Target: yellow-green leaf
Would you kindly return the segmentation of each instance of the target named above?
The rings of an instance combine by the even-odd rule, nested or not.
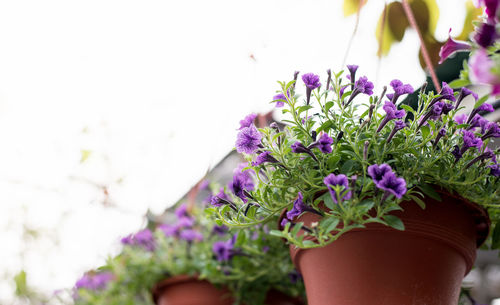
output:
[[[379,57],[387,55],[389,52],[392,44],[395,40],[392,33],[389,28],[388,24],[387,19],[388,6],[386,6],[383,11],[378,21],[375,34],[378,42],[379,47],[377,53]]]
[[[401,41],[403,38],[406,30],[409,25],[409,23],[404,11],[402,4],[399,2],[393,2],[388,5],[387,10],[387,24],[393,36],[396,41]]]
[[[343,10],[344,16],[348,16],[356,13],[366,4],[367,0],[344,0],[343,5]]]
[[[86,161],[89,157],[91,155],[91,151],[89,150],[81,150],[81,156],[80,163],[82,163]]]

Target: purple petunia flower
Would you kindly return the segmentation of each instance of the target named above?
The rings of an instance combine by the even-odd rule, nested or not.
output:
[[[498,37],[498,35],[496,32],[495,26],[494,24],[482,23],[478,29],[477,29],[473,38],[476,42],[479,45],[484,48],[488,48],[489,46],[493,45],[495,41]]]
[[[166,237],[168,237],[177,236],[179,233],[181,228],[179,226],[175,225],[165,224],[163,224],[158,226],[158,229],[162,231]]]
[[[368,81],[368,78],[365,76],[361,76],[355,83],[354,90],[359,90],[360,93],[363,93],[368,95],[372,95],[374,86],[372,82]]]
[[[323,182],[327,187],[330,193],[332,199],[334,203],[339,203],[337,199],[338,198],[341,200],[347,200],[351,198],[351,192],[349,189],[349,182],[347,176],[343,174],[336,175],[332,173],[324,178]],[[341,186],[344,188],[337,194],[334,187]]]
[[[230,261],[233,256],[234,256],[234,252],[233,250],[235,242],[236,240],[234,235],[230,240],[226,241],[218,241],[214,243],[212,249],[215,255],[217,260],[221,262],[225,262]]]
[[[257,116],[257,114],[253,113],[252,113],[248,115],[242,120],[240,120],[240,126],[239,130],[244,129],[242,128],[250,127],[253,123]]]
[[[329,137],[327,133],[322,133],[319,139],[313,143],[307,148],[310,149],[311,149],[315,147],[319,148],[320,151],[324,153],[331,153],[332,151],[333,138]]]
[[[111,272],[103,272],[99,273],[87,273],[82,276],[75,284],[75,288],[78,289],[99,290],[104,289],[111,280],[113,280],[114,276]]]
[[[178,219],[179,218],[189,216],[187,209],[187,205],[185,204],[181,204],[174,212]]]
[[[455,101],[454,92],[452,88],[445,82],[442,82],[442,88],[439,94],[445,99],[452,101]]]
[[[431,109],[429,112],[429,116],[424,116],[424,118],[423,119],[429,118],[433,120],[438,120],[442,114],[445,103],[440,101],[440,102],[435,103],[431,108]],[[422,121],[426,122],[425,121],[425,120]]]
[[[449,31],[449,35],[448,39],[444,45],[441,48],[439,52],[440,59],[439,64],[443,63],[446,59],[457,52],[463,51],[467,51],[471,49],[471,47],[468,43],[461,41],[456,41],[452,39],[450,34],[452,29],[450,27]]]
[[[406,127],[407,126],[405,122],[401,120],[397,120],[396,122],[395,120],[395,125],[388,138],[387,139],[387,143],[391,143],[390,142],[396,133],[398,131]]]
[[[312,157],[315,161],[319,161],[318,160],[312,151],[308,148],[304,146],[301,142],[297,141],[291,145],[292,152],[295,153],[306,153]]]
[[[367,170],[370,176],[378,188],[379,184],[383,178],[387,173],[392,173],[392,169],[389,165],[384,163],[380,165],[376,164],[370,165]]]
[[[293,220],[294,218],[299,216],[301,214],[307,210],[307,206],[304,204],[303,200],[303,196],[301,192],[298,192],[298,194],[297,198],[294,202],[293,205],[292,210],[288,211],[286,214],[287,219]]]
[[[410,84],[404,84],[399,80],[395,79],[390,82],[391,87],[393,88],[394,92],[393,94],[387,94],[387,96],[391,101],[394,104],[396,104],[397,100],[401,95],[413,93],[414,89],[413,88]]]
[[[478,100],[478,96],[476,93],[465,87],[462,87],[459,95],[456,102],[455,109],[458,109],[460,105],[464,98],[470,95],[472,95],[476,101]]]
[[[273,97],[273,101],[277,102],[276,103],[276,107],[283,107],[285,102],[287,101],[287,97],[282,93],[279,93]],[[288,90],[287,95],[290,99],[290,93]]]
[[[188,230],[183,230],[180,234],[180,239],[190,242],[197,241],[202,241],[203,239],[203,235],[199,232],[195,230],[191,229],[186,229]]]
[[[463,142],[464,142],[461,148],[457,146],[454,147],[451,153],[455,156],[455,162],[459,162],[458,161],[469,148],[475,147],[479,150],[480,150],[482,145],[483,145],[483,141],[479,138],[476,137],[474,133],[466,130],[462,130],[463,138]]]
[[[244,170],[244,169],[247,165],[247,163],[240,163],[233,171],[233,176],[240,176],[241,179],[245,189],[251,191],[255,190],[254,189],[254,184],[252,176],[255,172],[251,169],[248,169]],[[231,184],[229,184],[229,188],[233,193],[234,191]]]
[[[445,128],[441,128],[438,132],[438,133],[434,141],[433,146],[434,147],[436,147],[440,139],[445,135],[446,135],[447,130]]]
[[[213,196],[212,196],[210,201],[211,205],[216,206],[214,207],[219,207],[225,204],[224,200],[229,200],[229,199],[226,194],[223,187],[221,187],[219,193]]]
[[[377,185],[379,188],[387,192],[391,193],[399,199],[401,199],[404,194],[405,194],[407,190],[406,185],[406,181],[402,178],[397,177],[393,172],[392,172],[385,174]]]
[[[488,166],[488,167],[490,170],[490,174],[495,177],[500,177],[500,168],[498,164],[496,164],[492,165]]]
[[[384,111],[386,112],[386,116],[384,118],[381,122],[376,132],[380,132],[386,124],[390,121],[394,119],[400,119],[404,117],[406,113],[404,110],[397,110],[396,106],[391,102],[390,101],[386,101],[383,107]]]
[[[265,151],[259,154],[254,162],[252,162],[252,166],[256,166],[260,165],[264,163],[278,163],[278,159],[277,161],[272,155],[270,151]]]
[[[489,138],[499,138],[500,136],[500,126],[495,122],[488,122],[484,127],[484,131],[483,135],[481,139],[484,140],[488,139]]]
[[[237,152],[241,153],[252,154],[258,149],[261,144],[261,140],[262,136],[254,125],[250,125],[249,127],[245,127],[241,129],[237,136],[236,147]]]
[[[193,218],[184,216],[178,219],[176,225],[180,227],[181,228],[191,228],[194,224],[194,220]]]
[[[454,121],[458,124],[465,124],[467,117],[467,115],[465,114],[459,114],[454,117]]]
[[[297,282],[302,280],[302,276],[298,271],[294,269],[293,271],[288,274],[290,281],[293,284],[297,283]]]
[[[358,65],[347,65],[347,67],[349,71],[350,74],[348,75],[347,76],[351,83],[351,90],[354,90],[354,84],[356,81],[356,76],[355,78],[356,72],[359,67]]]
[[[134,234],[132,234],[126,237],[121,239],[121,243],[125,245],[136,246],[142,247],[144,249],[148,251],[154,251],[155,247],[155,242],[154,237],[152,233],[149,229],[146,228]]]
[[[321,86],[320,79],[320,77],[319,76],[312,73],[302,74],[302,79],[307,88],[313,90]]]
[[[231,185],[231,188],[234,194],[241,199],[246,203],[248,201],[247,196],[245,190],[246,184],[246,180],[244,176],[240,175],[234,175],[233,178]]]
[[[212,230],[213,233],[220,236],[224,236],[228,231],[228,227],[227,227],[224,225],[214,225],[213,229]]]
[[[472,121],[476,116],[479,112],[493,112],[494,110],[493,106],[491,104],[485,103],[472,110],[468,117],[467,122],[468,124],[472,124]],[[473,126],[476,127],[478,126]]]

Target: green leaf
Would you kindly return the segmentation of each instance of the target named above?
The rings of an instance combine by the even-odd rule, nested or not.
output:
[[[342,166],[340,171],[342,172],[340,173],[348,174],[354,165],[355,163],[355,161],[351,160],[347,160]]]
[[[339,219],[331,217],[329,217],[321,220],[319,227],[322,229],[326,232],[330,232],[334,230],[337,226],[339,223]]]
[[[491,248],[494,249],[499,249],[500,247],[500,223],[497,223],[494,228],[492,234],[492,239]]]
[[[411,106],[404,104],[400,104],[399,106],[408,112],[410,112],[414,114],[416,114],[416,112]]]
[[[335,168],[336,168],[337,163],[339,162],[341,158],[340,155],[335,155],[330,157],[329,157],[327,161],[328,169],[333,170]]]
[[[469,80],[457,79],[447,84],[452,88],[460,88],[465,86],[470,85],[470,81]]]
[[[319,198],[322,198],[323,201],[326,206],[331,209],[335,209],[334,208],[336,204],[333,201],[329,192],[328,192]]]
[[[331,127],[333,126],[333,122],[329,121],[324,122],[317,130],[318,135],[321,131],[327,131]]]
[[[22,269],[19,273],[14,276],[14,280],[16,288],[15,290],[15,294],[18,296],[27,296],[29,291],[28,290],[26,276],[26,272],[23,270]]]
[[[327,111],[333,107],[334,106],[334,102],[330,101],[331,102],[327,102],[325,105],[325,110]]]
[[[426,206],[423,200],[422,200],[416,196],[410,196],[410,198],[414,201],[423,209],[425,209],[425,205]]]
[[[315,245],[316,243],[310,240],[305,240],[303,243],[304,246],[306,247],[310,247]]]
[[[429,185],[424,183],[425,184],[422,184],[418,185],[418,188],[422,190],[424,194],[440,202],[441,202],[441,198],[439,194],[430,186]]]
[[[293,228],[290,233],[294,236],[296,236],[302,227],[303,226],[303,222],[299,222],[298,224],[297,222]]]
[[[304,105],[306,106],[302,106],[298,107],[298,112],[299,114],[303,112],[313,108],[313,106],[309,105]]]
[[[421,130],[423,139],[425,139],[429,136],[430,132],[430,127],[425,125],[420,128]]]
[[[489,94],[486,95],[482,97],[475,103],[474,108],[474,109],[477,108],[483,104],[488,100],[489,96]]]
[[[240,245],[244,245],[246,240],[246,235],[244,231],[240,231],[237,237],[235,244],[239,246]]]
[[[374,201],[370,200],[364,200],[356,206],[356,211],[360,214],[364,214],[373,208],[374,204],[375,204]]]
[[[383,218],[387,224],[388,225],[393,228],[398,230],[402,231],[406,228],[405,227],[402,221],[397,217],[393,215],[387,215],[383,217]]]
[[[271,230],[269,233],[270,235],[280,237],[284,237],[283,234],[283,232],[279,230]]]

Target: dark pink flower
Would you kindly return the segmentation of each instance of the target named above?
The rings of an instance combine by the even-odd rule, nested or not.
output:
[[[483,49],[479,49],[473,54],[469,60],[469,67],[470,77],[473,82],[483,84],[488,84],[492,86],[492,94],[496,95],[500,94],[500,76],[492,72],[495,67],[495,63],[488,56],[487,52]]]
[[[446,59],[457,52],[464,51],[468,51],[472,48],[471,47],[467,42],[459,41],[452,39],[450,33],[451,33],[451,29],[450,27],[448,40],[446,42],[441,48],[439,53],[440,59],[439,64],[443,63]]]

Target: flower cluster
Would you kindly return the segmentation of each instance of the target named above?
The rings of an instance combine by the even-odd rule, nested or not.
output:
[[[456,41],[449,36],[448,40],[441,49],[439,54],[441,58],[440,63],[444,62],[444,60],[457,52],[466,51],[472,51],[468,66],[469,73],[463,75],[469,75],[470,80],[474,83],[491,85],[492,89],[491,95],[500,95],[500,72],[498,68],[500,61],[499,47],[498,43],[500,40],[500,27],[498,26],[500,18],[500,0],[480,0],[476,2],[478,6],[484,6],[485,10],[485,15],[482,22],[477,25],[472,38],[472,43],[461,41]]]
[[[231,197],[222,190],[212,198],[212,210],[225,225],[241,227],[277,220],[281,230],[271,232],[302,248],[319,247],[328,244],[350,229],[362,227],[371,222],[381,223],[401,230],[405,226],[390,212],[400,209],[399,205],[404,201],[424,202],[427,196],[438,198],[434,189],[455,193],[466,199],[491,209],[497,208],[500,200],[500,167],[497,162],[499,151],[494,151],[487,145],[500,136],[500,125],[489,121],[481,115],[493,111],[492,105],[485,103],[487,96],[479,99],[476,93],[465,87],[456,92],[444,81],[440,92],[426,94],[420,93],[418,109],[399,103],[402,97],[413,92],[413,87],[397,79],[391,80],[389,93],[385,95],[386,89],[378,96],[374,96],[374,86],[366,76],[357,77],[359,66],[348,65],[347,85],[341,73],[327,72],[326,88],[321,91],[319,75],[308,73],[301,77],[307,93],[303,101],[295,93],[298,78],[296,72],[293,81],[280,83],[284,113],[290,115],[284,128],[275,123],[268,127],[259,129],[253,125],[240,129],[235,146],[248,162],[240,166],[228,188],[232,191]],[[234,253],[229,240],[217,245],[220,260],[228,260]],[[470,95],[478,102],[469,114],[457,114],[462,111],[461,102]],[[303,213],[316,213],[321,221],[307,228],[300,220]],[[366,96],[370,96],[369,102],[356,102]],[[253,128],[251,138],[245,128]],[[312,90],[317,90],[313,100]]]

